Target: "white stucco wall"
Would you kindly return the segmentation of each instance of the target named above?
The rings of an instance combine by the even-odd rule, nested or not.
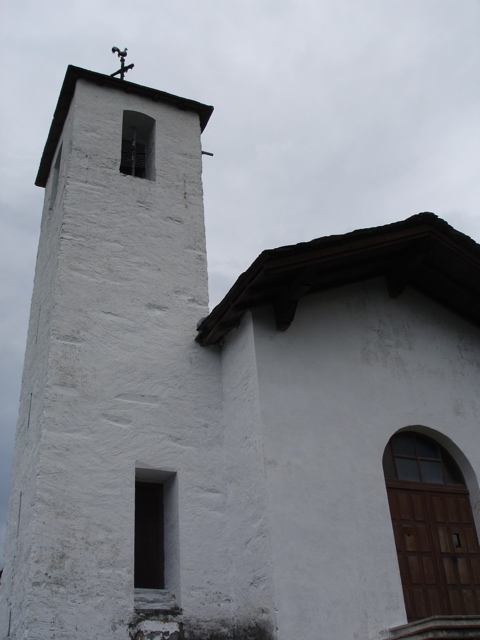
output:
[[[243,320],[241,330],[232,332],[222,355],[222,373],[224,404],[225,444],[225,458],[227,493],[227,519],[230,559],[229,571],[232,588],[232,603],[238,632],[257,626],[269,633],[274,632],[276,625],[271,540],[271,520],[265,481],[265,465],[263,435],[258,390],[258,381],[253,324],[251,314],[247,313]],[[247,638],[257,638],[252,634]]]
[[[201,176],[200,128],[198,114],[79,80],[61,142],[63,146],[61,177],[53,211],[48,210],[52,176],[47,185],[18,436],[12,498],[15,504],[23,491],[21,525],[17,532],[14,503],[8,527],[1,637],[29,639],[126,639],[133,610],[133,544],[135,467],[150,468],[176,474],[167,516],[178,521],[166,539],[175,561],[167,560],[167,584],[194,624],[231,614],[225,566],[227,559],[221,411],[220,360],[217,352],[201,348],[193,342],[197,320],[207,313],[207,283]],[[119,174],[123,109],[145,112],[156,120],[156,181],[145,180]],[[34,392],[29,431],[24,427],[32,388]]]
[[[61,240],[63,200],[67,162],[64,162],[57,183],[56,207],[51,208],[52,179],[48,184],[45,193],[45,204],[41,222],[41,230],[37,260],[24,367],[10,490],[9,507],[5,545],[5,565],[0,588],[0,637],[13,637],[16,632],[20,633],[21,615],[28,600],[31,581],[30,573],[35,531],[35,505],[37,486],[37,469],[39,464],[49,363],[54,306],[54,294],[58,269],[58,256]],[[65,139],[69,140],[71,136],[72,119],[69,115],[64,126]],[[64,158],[69,156],[64,151]]]
[[[269,510],[273,573],[279,640],[292,640],[300,629],[302,636],[326,640],[337,638],[377,639],[385,629],[406,622],[396,554],[382,468],[382,455],[389,438],[400,428],[420,425],[452,452],[465,473],[478,517],[478,476],[480,472],[479,424],[480,340],[479,330],[409,288],[396,300],[389,298],[383,278],[301,299],[293,325],[284,333],[275,331],[272,310],[264,309],[253,313],[263,453]],[[449,442],[453,442],[468,458],[467,462]]]

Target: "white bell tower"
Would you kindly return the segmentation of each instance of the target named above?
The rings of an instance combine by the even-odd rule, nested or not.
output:
[[[226,562],[225,525],[219,509],[216,517],[198,515],[199,492],[221,495],[220,365],[217,355],[194,343],[196,323],[209,312],[203,211],[201,134],[214,108],[116,78],[69,66],[65,78],[35,184],[46,188],[16,441],[3,576],[1,637],[12,639],[124,639],[142,632],[141,608],[187,612],[197,620],[213,618],[225,588],[221,578],[211,580],[211,561]],[[165,633],[178,633],[181,625],[173,615],[164,619]],[[198,596],[205,590],[207,573],[212,598]],[[202,540],[202,553],[193,553],[198,540]]]

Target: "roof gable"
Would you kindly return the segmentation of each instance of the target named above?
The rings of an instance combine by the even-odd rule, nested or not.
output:
[[[197,341],[203,346],[219,343],[232,328],[237,327],[246,310],[267,305],[273,306],[278,330],[286,330],[293,320],[299,299],[305,295],[379,276],[385,276],[390,297],[398,297],[407,286],[412,286],[464,318],[480,326],[480,245],[467,236],[459,232],[432,213],[420,213],[403,221],[378,227],[358,230],[343,235],[329,236],[307,242],[264,251],[238,279],[224,298],[198,326]]]

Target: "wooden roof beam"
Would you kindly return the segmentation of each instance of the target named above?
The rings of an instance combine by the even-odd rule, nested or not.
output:
[[[402,294],[415,272],[428,256],[428,243],[424,242],[420,247],[403,258],[396,267],[390,272],[386,274],[386,279],[389,296],[394,299],[398,297]]]
[[[284,331],[289,328],[295,316],[298,300],[302,297],[308,294],[315,285],[317,278],[317,268],[311,267],[312,268],[302,269],[298,276],[294,280],[293,282],[282,290],[281,294],[273,304],[277,330]]]

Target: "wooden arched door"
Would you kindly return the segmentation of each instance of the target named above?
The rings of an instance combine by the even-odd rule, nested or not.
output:
[[[401,432],[390,439],[384,454],[383,464],[395,540],[408,620],[408,622],[435,615],[480,615],[480,550],[467,488],[460,470],[450,455],[434,440],[413,432]]]

